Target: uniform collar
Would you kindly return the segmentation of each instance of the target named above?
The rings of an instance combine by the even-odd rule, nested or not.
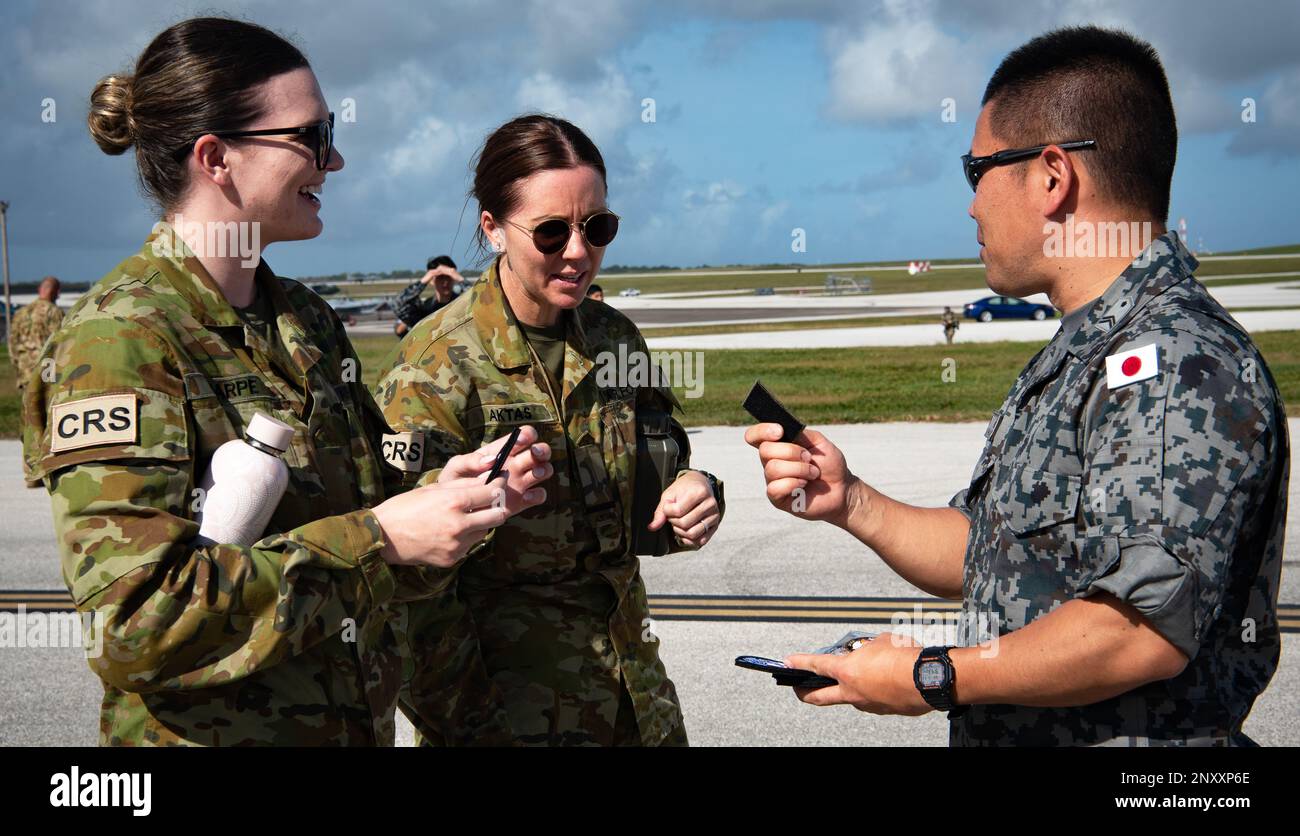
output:
[[[1063,321],[1061,329],[1074,328],[1072,335],[1067,331],[1062,334],[1068,352],[1078,357],[1087,356],[1112,333],[1130,319],[1135,312],[1176,284],[1192,276],[1199,263],[1184,246],[1176,232],[1169,231],[1153,240],[1146,248],[1115,280],[1101,296],[1086,306],[1086,315],[1075,321]]]
[[[160,276],[172,290],[186,301],[190,314],[204,326],[239,326],[242,322],[195,254],[170,224],[161,221],[156,223],[143,248],[143,256],[157,268]]]
[[[529,365],[532,361],[526,337],[507,301],[502,287],[499,266],[502,257],[498,256],[471,289],[470,310],[480,341],[497,367],[504,370]],[[571,315],[564,318],[566,322],[565,339],[569,347],[582,357],[587,357],[587,336],[580,305]]]
[[[158,221],[144,246],[143,255],[158,269],[158,273],[170,289],[186,301],[190,313],[202,326],[239,328],[244,330],[247,344],[273,358],[276,353],[257,332],[247,327],[193,252],[170,224]],[[299,370],[304,371],[320,360],[321,353],[299,318],[278,279],[264,259],[260,259],[254,276],[257,292],[266,294],[276,317],[275,324],[283,345]]]

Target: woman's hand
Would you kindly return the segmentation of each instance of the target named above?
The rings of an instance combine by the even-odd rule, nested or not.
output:
[[[655,532],[666,523],[671,524],[675,534],[682,545],[692,548],[700,548],[711,539],[722,516],[708,477],[696,471],[685,471],[663,493],[648,529]]]
[[[548,444],[536,443],[537,433],[532,427],[524,427],[499,478],[487,485],[482,480],[507,439],[499,439],[472,453],[453,457],[441,471],[438,482],[389,499],[373,510],[388,542],[381,554],[387,563],[399,565],[429,565],[444,568],[453,567],[493,528],[502,524],[511,516],[545,501],[546,490],[537,486],[553,474]]]
[[[471,547],[481,540],[489,530],[502,524],[511,515],[504,503],[505,479],[499,478],[490,484],[432,484],[392,497],[374,509],[386,542],[381,554],[386,562],[396,565],[433,566],[448,569],[460,562]],[[544,491],[538,488],[535,495],[525,498],[533,504],[542,501]]]
[[[538,432],[531,426],[524,426],[501,473],[506,477],[506,506],[512,515],[523,509],[522,495],[550,478],[554,471],[550,462],[551,452],[548,444],[538,441]],[[483,478],[490,470],[501,449],[508,439],[505,435],[471,453],[455,456],[448,460],[438,477],[438,484],[454,484],[467,481],[481,483]]]

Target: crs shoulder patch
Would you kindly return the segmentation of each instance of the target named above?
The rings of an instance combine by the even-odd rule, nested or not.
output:
[[[381,455],[386,463],[402,472],[417,473],[422,471],[425,446],[424,432],[419,431],[387,433],[382,436]]]
[[[135,393],[120,394],[89,397],[56,405],[51,410],[50,435],[50,453],[57,453],[95,446],[111,444],[136,443],[138,427],[138,402]]]

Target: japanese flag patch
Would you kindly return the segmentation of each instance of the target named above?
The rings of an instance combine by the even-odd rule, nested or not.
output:
[[[1159,373],[1157,346],[1155,343],[1106,357],[1107,389],[1113,389],[1154,377]]]

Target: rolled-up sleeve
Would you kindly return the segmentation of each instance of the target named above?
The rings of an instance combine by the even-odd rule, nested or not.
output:
[[[1196,583],[1195,570],[1182,563],[1158,544],[1133,540],[1121,541],[1118,560],[1114,565],[1114,570],[1093,581],[1083,592],[1084,597],[1106,592],[1137,609],[1155,629],[1190,658],[1195,656],[1199,647],[1195,618],[1196,605],[1195,596]]]
[[[972,518],[972,511],[969,504],[969,486],[957,492],[948,502],[948,507],[955,509],[964,515],[969,522]]]

